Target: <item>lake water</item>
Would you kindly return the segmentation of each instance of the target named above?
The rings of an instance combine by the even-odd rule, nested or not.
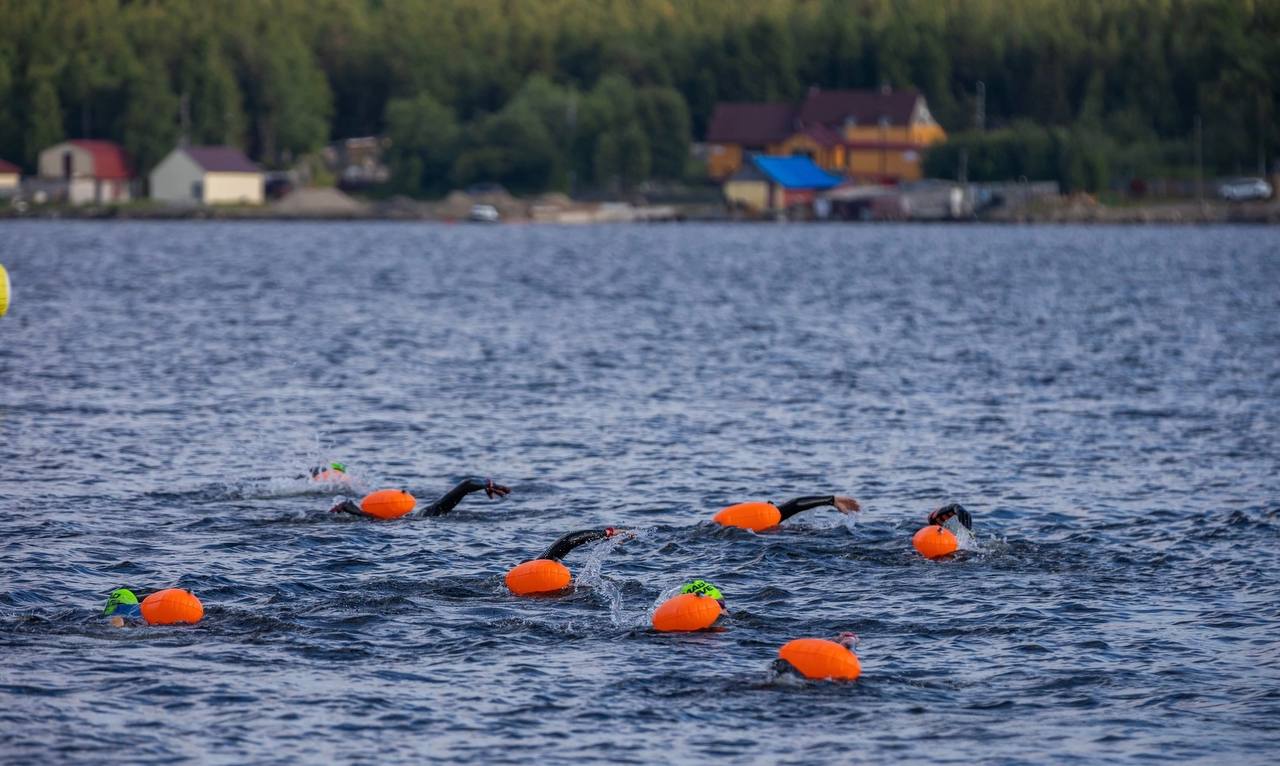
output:
[[[14,279],[14,305],[0,324],[0,702],[6,763],[137,762],[295,763],[820,762],[943,763],[1276,762],[1280,706],[1280,229],[691,225],[579,228],[397,224],[12,222],[0,225],[0,259]],[[501,501],[473,495],[447,517],[376,523],[327,513],[342,490],[298,478],[310,464],[344,460],[362,490],[401,486],[430,501],[464,476],[490,476],[514,489]],[[566,558],[577,586],[560,598],[511,597],[501,576],[569,530],[606,525],[637,529],[636,539],[580,549]],[[199,626],[111,629],[99,617],[107,592],[116,587],[193,589],[207,609]],[[854,684],[801,682],[769,670],[783,641],[857,631],[864,675]],[[855,495],[865,508],[854,522],[829,509],[809,511],[762,535],[712,526],[710,515],[731,502],[834,493]],[[730,612],[722,632],[660,636],[647,623],[661,595],[697,576],[723,589]],[[929,510],[960,501],[974,514],[977,549],[948,561],[923,561],[909,545]]]

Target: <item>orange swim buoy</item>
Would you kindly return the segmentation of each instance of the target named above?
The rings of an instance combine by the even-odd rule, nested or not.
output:
[[[196,624],[202,619],[204,611],[201,603],[197,597],[188,591],[174,588],[162,590],[148,596],[140,603],[140,611],[145,622],[151,625],[166,625],[184,623]]]
[[[416,501],[414,497],[406,491],[395,489],[386,489],[373,492],[362,499],[360,505],[362,511],[378,518],[387,520],[402,517],[414,509]]]
[[[676,596],[664,602],[653,614],[652,623],[655,630],[666,632],[686,632],[710,629],[724,611],[716,599],[698,594],[688,593]]]
[[[806,678],[820,679],[856,680],[861,672],[860,661],[851,650],[833,641],[815,638],[802,638],[793,640],[783,645],[779,650],[779,657],[787,662]]]
[[[919,553],[929,559],[939,558],[955,552],[958,548],[958,538],[949,530],[939,525],[930,525],[922,528],[915,533],[912,540],[912,544]]]
[[[528,595],[557,592],[568,587],[572,578],[569,569],[558,561],[547,559],[534,559],[511,568],[505,576],[506,585],[514,595]]]
[[[762,502],[747,502],[730,506],[719,511],[713,518],[715,522],[724,526],[741,528],[756,531],[760,531],[780,524],[782,520],[781,513],[777,507],[770,503]]]

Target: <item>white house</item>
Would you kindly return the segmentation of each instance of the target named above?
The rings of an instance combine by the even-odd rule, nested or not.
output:
[[[223,204],[262,205],[264,198],[264,176],[261,170],[238,149],[226,146],[187,147],[179,146],[164,158],[150,174],[150,194],[153,199],[172,204],[204,205]]]
[[[55,186],[54,194],[65,197],[67,202],[74,204],[126,202],[131,198],[130,185],[132,174],[129,163],[122,147],[110,141],[77,139],[56,144],[40,152],[38,162],[38,173],[43,186]]]

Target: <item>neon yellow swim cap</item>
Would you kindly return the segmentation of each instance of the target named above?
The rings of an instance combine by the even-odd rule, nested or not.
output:
[[[680,594],[687,594],[691,593],[709,597],[719,601],[723,601],[723,595],[717,587],[710,583],[704,580],[698,579],[681,586]]]
[[[113,614],[119,605],[136,605],[139,603],[135,594],[130,589],[121,588],[112,591],[107,600],[103,615],[105,616]]]
[[[333,462],[329,465],[332,469],[342,473],[346,473],[346,468],[345,464],[338,462]]]

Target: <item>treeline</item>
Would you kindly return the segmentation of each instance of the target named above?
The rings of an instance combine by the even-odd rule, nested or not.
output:
[[[941,124],[955,135],[977,128],[979,82],[985,91],[985,134],[969,136],[968,169],[1037,177],[1054,168],[1068,185],[1094,188],[1124,173],[1171,171],[1191,163],[1193,125],[1202,118],[1204,162],[1211,173],[1250,170],[1280,152],[1280,0],[567,0],[0,0],[0,156],[33,168],[38,150],[65,137],[119,139],[144,171],[166,153],[184,129],[194,142],[238,144],[267,166],[284,166],[338,137],[387,133],[393,138],[395,182],[402,191],[432,194],[452,185],[495,180],[525,191],[581,184],[630,184],[648,177],[685,177],[688,142],[701,138],[716,100],[798,100],[811,84],[827,88],[892,86],[922,89]],[[941,175],[954,175],[958,159],[949,147],[929,162]],[[1006,152],[1012,140],[1030,147]]]

